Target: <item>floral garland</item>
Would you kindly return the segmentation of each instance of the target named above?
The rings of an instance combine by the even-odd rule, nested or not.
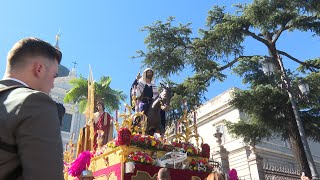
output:
[[[131,160],[131,162],[135,162],[147,164],[153,164],[154,161],[151,156],[144,152],[138,151],[134,151],[136,152],[130,152],[127,159],[130,163]]]
[[[202,144],[201,146],[202,152],[201,153],[202,157],[209,158],[210,158],[210,146],[207,144]]]
[[[189,165],[189,169],[194,171],[207,172],[212,172],[213,168],[213,167],[209,165],[208,161],[205,159],[201,159],[197,161],[198,160],[193,159],[192,160]]]
[[[183,150],[189,154],[187,155],[195,156],[199,155],[197,150],[194,145],[188,142],[187,143],[185,142],[172,142],[172,146],[180,149]]]

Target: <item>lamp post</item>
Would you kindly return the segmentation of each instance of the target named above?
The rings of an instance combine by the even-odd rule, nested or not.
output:
[[[303,146],[307,159],[311,173],[312,177],[312,179],[317,179],[319,178],[314,162],[307,140],[303,126],[300,116],[299,110],[295,99],[292,93],[291,88],[290,81],[287,75],[283,65],[282,58],[278,55],[277,59],[280,70],[282,75],[282,79],[285,85],[285,88],[288,94],[294,114],[294,115],[297,125],[299,133]],[[262,64],[263,70],[265,74],[269,75],[273,73],[276,68],[275,69],[275,64],[274,64],[267,58],[263,58],[265,59],[261,62]],[[309,85],[306,83],[302,81],[300,81],[298,86],[301,92],[304,96],[308,95],[310,91],[309,89]]]

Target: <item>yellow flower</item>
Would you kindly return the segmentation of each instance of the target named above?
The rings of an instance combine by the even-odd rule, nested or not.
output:
[[[193,153],[192,149],[188,149],[187,152],[189,153]]]
[[[157,141],[152,140],[151,145],[154,146],[155,146],[156,142]]]

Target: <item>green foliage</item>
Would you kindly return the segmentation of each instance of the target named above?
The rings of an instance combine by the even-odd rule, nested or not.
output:
[[[225,125],[227,126],[229,132],[235,137],[239,138],[243,138],[245,142],[249,142],[248,143],[252,142],[257,143],[261,141],[263,139],[271,139],[276,135],[271,133],[270,132],[266,127],[261,124],[253,118],[252,117],[252,121],[249,122],[241,121],[238,123],[232,123],[228,121],[225,121]],[[247,131],[243,131],[244,128]]]
[[[125,94],[121,91],[115,90],[110,87],[111,79],[111,77],[102,76],[99,82],[95,82],[94,86],[95,90],[95,102],[102,101],[105,105],[106,111],[110,112],[116,109],[118,109],[121,104],[121,101],[124,101],[126,98]],[[64,102],[68,103],[72,102],[73,103],[78,103],[80,112],[84,112],[86,108],[87,103],[88,89],[88,81],[87,79],[80,76],[81,77],[70,80],[70,84],[74,87],[69,91],[68,91],[64,99]]]
[[[179,72],[185,67],[185,60],[188,59],[187,47],[190,45],[191,41],[190,37],[189,37],[192,32],[189,26],[191,24],[185,24],[187,25],[180,24],[176,27],[172,26],[171,24],[174,19],[173,17],[169,17],[166,22],[158,21],[149,26],[145,26],[141,31],[149,31],[149,36],[145,39],[145,43],[149,51],[147,54],[142,51],[137,51],[139,57],[144,57],[143,63],[151,67],[157,72],[156,76],[167,77],[174,73]]]
[[[204,28],[199,30],[199,37],[191,37],[192,33],[191,24],[176,24],[171,16],[166,22],[158,21],[150,26],[146,26],[143,30],[148,32],[145,42],[148,51],[138,51],[138,57],[143,58],[142,62],[144,66],[148,66],[155,70],[161,78],[169,78],[173,75],[181,73],[185,68],[192,69],[192,74],[180,83],[173,83],[175,94],[171,102],[173,107],[179,110],[172,110],[170,118],[177,119],[181,114],[181,99],[187,99],[190,111],[201,104],[205,98],[204,94],[211,83],[217,80],[222,81],[227,77],[222,70],[233,67],[234,72],[243,78],[243,82],[250,85],[250,90],[236,91],[232,103],[235,107],[248,114],[250,118],[247,122],[240,121],[239,126],[229,123],[231,130],[238,136],[259,141],[263,138],[271,137],[271,133],[288,140],[288,128],[285,123],[292,117],[292,109],[279,71],[270,76],[265,76],[261,69],[261,58],[266,54],[250,55],[244,55],[244,39],[252,38],[264,45],[271,60],[280,67],[277,61],[278,54],[295,62],[301,64],[300,71],[306,73],[306,79],[311,83],[319,85],[315,76],[309,72],[318,73],[320,67],[319,58],[308,60],[300,60],[283,51],[279,50],[276,45],[278,40],[284,32],[300,31],[305,32],[311,32],[316,36],[320,35],[320,2],[316,0],[305,1],[295,0],[255,0],[250,4],[242,4],[234,5],[237,9],[235,13],[226,13],[224,7],[213,6],[208,13],[207,22]],[[317,133],[317,113],[320,96],[318,92],[310,95],[308,103],[298,92],[297,85],[297,73],[288,69],[287,74],[292,80],[293,91],[300,107],[305,126],[308,130],[307,135],[315,140],[319,140]],[[247,133],[246,124],[250,130],[253,134]],[[311,91],[316,90],[316,86],[311,86]]]

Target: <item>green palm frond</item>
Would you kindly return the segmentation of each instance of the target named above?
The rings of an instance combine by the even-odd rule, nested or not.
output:
[[[87,99],[83,99],[79,101],[79,112],[83,113],[84,112],[85,112],[87,104]]]
[[[95,90],[95,102],[100,101],[104,102],[106,110],[109,112],[119,108],[121,104],[121,101],[123,101],[128,97],[121,91],[112,89],[110,86],[112,78],[107,76],[102,76],[98,82],[95,82],[94,86]],[[68,103],[72,102],[73,103],[79,103],[79,110],[80,112],[84,112],[87,104],[87,94],[88,80],[85,78],[81,77],[74,79],[70,80],[70,84],[74,87],[69,91],[68,91],[64,99],[64,102]]]

